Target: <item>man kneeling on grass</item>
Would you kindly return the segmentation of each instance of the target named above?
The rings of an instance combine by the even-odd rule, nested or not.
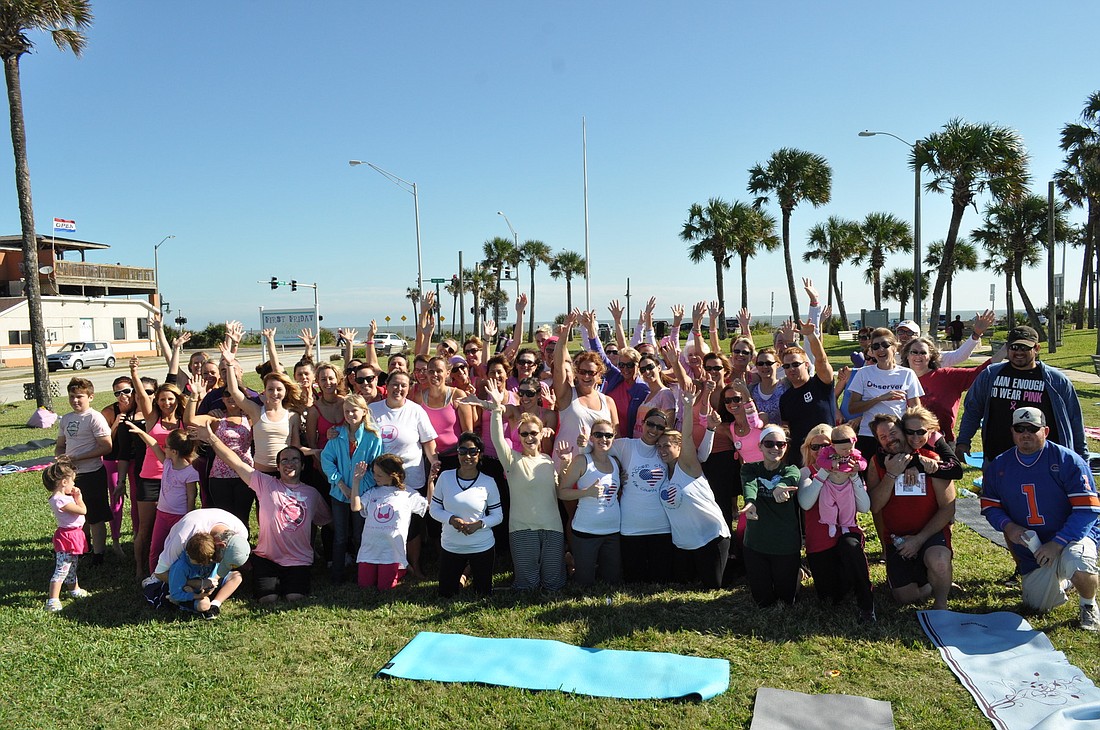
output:
[[[1047,440],[1050,431],[1043,412],[1037,408],[1027,407],[1014,410],[1012,420],[1013,448],[996,457],[984,470],[981,503],[982,513],[994,528],[1003,532],[1022,577],[1022,597],[1025,607],[1044,613],[1067,601],[1066,589],[1071,583],[1080,596],[1080,627],[1090,631],[1100,631],[1100,617],[1095,600],[1098,585],[1097,542],[1100,537],[1100,501],[1088,464],[1075,452]]]
[[[952,481],[942,477],[939,456],[925,445],[914,450],[894,414],[879,414],[872,420],[871,429],[881,448],[866,471],[866,482],[885,555],[888,583],[894,600],[902,604],[922,602],[932,596],[934,609],[946,609],[952,581],[951,525],[955,512],[955,489]],[[928,432],[923,428],[913,432],[924,439]]]

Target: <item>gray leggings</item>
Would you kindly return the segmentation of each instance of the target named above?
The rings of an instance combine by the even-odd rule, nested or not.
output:
[[[574,581],[579,585],[591,585],[597,580],[612,584],[622,583],[622,566],[620,548],[620,534],[616,532],[608,535],[595,535],[574,531],[572,535],[571,548],[575,566]]]

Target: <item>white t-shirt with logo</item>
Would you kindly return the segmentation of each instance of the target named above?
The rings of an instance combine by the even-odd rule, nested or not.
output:
[[[399,456],[402,460],[406,473],[406,486],[416,491],[426,484],[422,443],[434,440],[437,436],[425,410],[418,404],[408,401],[402,407],[395,409],[388,406],[384,400],[369,404],[370,413],[379,428],[384,452]]]
[[[622,486],[620,531],[622,535],[631,536],[666,534],[671,532],[670,523],[662,505],[659,491],[666,478],[666,466],[658,456],[656,446],[649,446],[639,439],[618,439],[613,443],[610,453],[622,462],[625,478]]]
[[[877,402],[862,414],[859,436],[873,436],[869,426],[876,415],[891,413],[901,419],[907,407],[907,400],[924,396],[924,391],[915,372],[908,368],[897,366],[889,370],[881,369],[875,366],[865,366],[853,372],[850,388],[851,393],[859,393],[865,402],[890,391],[903,391],[906,395],[906,399]]]
[[[428,501],[416,491],[385,486],[376,486],[363,494],[361,514],[364,518],[361,546],[357,555],[357,562],[381,565],[398,564],[403,568],[407,567],[406,544],[411,518],[414,513],[423,516],[428,508]]]

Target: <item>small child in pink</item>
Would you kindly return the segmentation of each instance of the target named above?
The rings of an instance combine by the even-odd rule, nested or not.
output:
[[[362,514],[364,521],[360,550],[357,556],[358,568],[358,584],[362,587],[377,587],[380,591],[395,588],[407,571],[406,543],[412,514],[424,515],[428,508],[428,501],[416,491],[405,488],[405,471],[400,457],[393,454],[382,454],[375,459],[372,468],[375,485],[360,498],[360,482],[366,475],[368,465],[364,462],[356,463],[353,477],[351,509]]]
[[[152,436],[132,422],[126,422],[129,429],[146,443],[148,448],[163,465],[160,490],[150,543],[149,562],[150,573],[154,573],[170,529],[195,507],[199,484],[199,476],[192,463],[196,457],[196,442],[183,431],[178,429],[169,433],[163,450]]]
[[[55,552],[55,568],[49,584],[49,592],[45,607],[46,611],[55,612],[62,610],[60,595],[62,584],[66,586],[73,598],[87,597],[88,592],[80,588],[78,583],[77,570],[80,555],[87,552],[88,544],[83,528],[87,511],[80,489],[75,486],[76,473],[71,460],[66,456],[62,456],[54,463],[42,471],[43,484],[51,494],[49,502],[58,525],[52,541]]]
[[[855,446],[857,435],[850,426],[842,425],[831,429],[831,444],[819,449],[816,465],[820,469],[816,477],[823,484],[818,501],[820,523],[828,526],[829,536],[834,537],[839,526],[842,535],[857,527],[855,498],[853,488],[856,483],[863,484],[858,474],[867,468],[867,462]]]

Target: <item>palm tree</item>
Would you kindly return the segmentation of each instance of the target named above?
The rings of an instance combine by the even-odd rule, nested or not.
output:
[[[465,293],[470,293],[472,297],[473,328],[472,333],[481,333],[481,319],[484,314],[484,310],[492,298],[494,290],[493,285],[494,281],[492,273],[481,266],[475,265],[472,269],[463,269],[463,287]]]
[[[912,269],[896,268],[887,275],[882,284],[882,295],[884,299],[898,301],[900,306],[899,319],[906,319],[906,307],[914,289],[914,273]],[[927,290],[929,279],[929,272],[922,272],[922,290]]]
[[[694,203],[690,208],[688,220],[684,223],[680,236],[682,240],[689,243],[689,257],[692,262],[699,263],[709,256],[715,262],[717,298],[720,308],[725,308],[724,283],[724,270],[728,268],[733,255],[739,255],[741,269],[742,307],[747,307],[747,259],[756,255],[759,249],[773,250],[780,244],[775,234],[775,221],[773,217],[739,201],[730,204],[719,198],[711,198],[706,207]],[[728,335],[725,318],[719,320],[719,337],[724,340]]]
[[[988,205],[984,213],[984,226],[971,234],[974,239],[986,244],[995,264],[998,257],[1007,265],[1007,272],[1014,280],[1031,325],[1039,334],[1041,339],[1045,336],[1036,310],[1022,282],[1022,273],[1025,266],[1030,267],[1039,264],[1048,234],[1048,210],[1047,201],[1042,195],[1030,194],[1015,202],[1004,202]],[[1055,208],[1055,239],[1064,239],[1070,234],[1065,215],[1068,204],[1062,203]],[[996,265],[995,269],[1006,272],[1006,266]],[[1006,280],[1007,287],[1012,280]]]
[[[495,295],[489,298],[493,307],[494,321],[500,322],[500,307],[507,302],[507,295],[501,291],[501,280],[504,267],[517,267],[521,259],[521,254],[512,239],[497,236],[484,242],[483,246],[484,262],[486,269],[494,272],[495,284]]]
[[[1084,236],[1085,252],[1077,315],[1078,327],[1082,326],[1086,283],[1092,281],[1092,273],[1095,269],[1093,258],[1099,249],[1098,240],[1100,233],[1100,90],[1089,95],[1080,116],[1081,124],[1067,124],[1062,128],[1060,146],[1066,154],[1064,167],[1055,174],[1055,179],[1063,195],[1074,205],[1087,207],[1087,219]],[[1093,326],[1094,311],[1089,307],[1089,327]],[[1100,354],[1100,331],[1098,331],[1097,354]]]
[[[828,203],[831,197],[831,186],[832,170],[824,157],[808,152],[791,148],[783,148],[774,152],[764,166],[758,164],[749,169],[748,190],[757,195],[753,205],[758,210],[769,201],[768,193],[774,193],[782,215],[782,238],[788,287],[793,317],[799,317],[799,309],[790,249],[790,218],[795,206],[804,201],[809,201],[815,208]]]
[[[1006,316],[1005,321],[1012,327],[1015,323],[1015,316],[1013,290],[1013,266],[1014,262],[1007,241],[997,238],[991,238],[981,242],[987,254],[981,265],[986,269],[1004,277],[1004,282],[1006,309]],[[977,231],[971,234],[978,241]],[[1029,267],[1035,262],[1028,262]]]
[[[928,170],[932,177],[925,187],[931,192],[951,192],[952,213],[944,247],[944,256],[939,265],[931,306],[930,322],[937,323],[943,292],[948,280],[963,215],[977,195],[988,190],[997,202],[1018,200],[1025,195],[1029,178],[1027,170],[1028,155],[1018,132],[1010,128],[989,123],[974,124],[955,117],[943,126],[942,131],[934,133],[914,145],[910,163]]]
[[[861,254],[861,231],[859,222],[840,218],[836,216],[830,216],[826,224],[818,224],[811,228],[808,235],[809,248],[803,254],[803,261],[820,261],[828,264],[828,280],[829,304],[832,305],[834,292],[845,331],[850,328],[841,290],[839,286],[837,273],[841,265]]]
[[[413,312],[413,322],[415,323],[419,322],[419,312],[418,308],[421,298],[421,290],[417,287],[407,287],[405,298],[411,301]]]
[[[82,31],[90,26],[93,18],[88,0],[23,0],[19,2],[6,1],[0,5],[0,56],[3,60],[10,112],[10,126],[15,162],[15,174],[22,235],[23,272],[31,333],[33,366],[37,406],[52,409],[47,368],[45,331],[42,313],[37,246],[20,78],[20,58],[34,49],[28,31],[43,31],[49,33],[56,46],[63,51],[67,49],[79,56],[86,44],[86,38]]]
[[[565,278],[567,289],[567,311],[572,311],[571,286],[571,281],[574,276],[585,276],[586,264],[584,257],[575,251],[563,250],[553,257],[549,265],[551,275],[553,279]]]
[[[860,225],[861,243],[861,252],[852,259],[854,264],[868,263],[868,267],[864,273],[865,282],[873,285],[874,309],[882,309],[881,274],[885,269],[887,255],[912,251],[913,242],[909,224],[889,213],[876,212],[868,214]]]
[[[1095,237],[1093,233],[1100,219],[1100,174],[1095,184],[1091,184],[1086,180],[1090,175],[1089,169],[1070,161],[1068,157],[1065,166],[1054,173],[1054,179],[1061,193],[1071,205],[1079,207],[1086,206],[1088,212],[1085,224],[1079,227],[1072,240],[1075,248],[1079,246],[1084,247],[1082,272],[1078,300],[1073,307],[1073,319],[1078,330],[1084,327],[1086,302],[1088,310],[1088,328],[1094,327],[1094,296],[1093,277],[1095,246]],[[1090,194],[1090,187],[1096,189]]]
[[[954,259],[946,286],[945,303],[946,320],[950,321],[953,313],[952,306],[952,288],[953,278],[956,272],[965,271],[975,271],[979,265],[977,250],[973,243],[963,237],[957,240],[954,253]],[[943,258],[944,240],[934,241],[929,245],[925,256],[924,263],[929,269],[938,267]]]
[[[548,245],[538,240],[527,240],[520,248],[520,253],[523,262],[527,263],[530,269],[530,280],[528,340],[534,342],[535,303],[535,272],[538,264],[550,264],[552,251]]]

